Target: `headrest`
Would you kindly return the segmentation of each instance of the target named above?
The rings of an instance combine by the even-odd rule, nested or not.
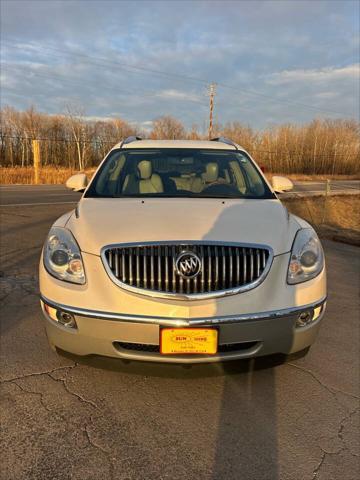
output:
[[[145,180],[150,178],[152,175],[152,165],[150,161],[144,160],[140,162],[139,162],[137,167],[138,167],[139,174],[141,179]]]
[[[206,172],[202,175],[204,180],[209,183],[212,182],[216,181],[218,179],[219,169],[218,164],[214,162],[211,162],[206,164]]]

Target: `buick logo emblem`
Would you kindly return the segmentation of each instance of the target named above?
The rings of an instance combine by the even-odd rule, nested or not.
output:
[[[183,252],[176,258],[175,265],[176,270],[179,275],[185,279],[189,279],[194,278],[201,272],[201,261],[199,257],[195,253],[191,252]]]

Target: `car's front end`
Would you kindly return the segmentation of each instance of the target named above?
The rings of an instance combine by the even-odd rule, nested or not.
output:
[[[118,156],[107,173],[106,169],[110,159],[105,160],[75,211],[61,217],[53,226],[44,247],[40,265],[41,302],[46,321],[46,331],[51,345],[78,355],[96,354],[120,358],[164,362],[194,363],[220,361],[279,353],[289,354],[305,349],[314,343],[324,311],[326,299],[326,275],[322,248],[314,230],[304,221],[289,214],[274,194],[246,153],[228,145],[215,145],[209,142],[164,144],[148,142],[136,142],[131,148],[114,149]],[[218,157],[218,166],[215,182],[213,169]],[[240,176],[240,169],[244,169],[244,187]],[[239,186],[239,195],[234,194],[234,185]]]

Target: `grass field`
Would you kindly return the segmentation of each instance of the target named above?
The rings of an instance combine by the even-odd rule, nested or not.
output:
[[[33,168],[27,167],[16,167],[14,168],[0,167],[0,184],[34,184],[34,173]],[[71,175],[78,173],[78,171],[67,168],[45,167],[40,169],[39,182],[41,184],[64,184]],[[300,173],[298,174],[288,174],[287,177],[295,181],[300,181],[329,180],[351,180],[360,179],[360,175],[305,175]],[[89,178],[94,174],[95,168],[85,170],[85,172]],[[272,175],[284,175],[280,173],[268,173],[267,171],[266,176],[270,180]]]
[[[284,199],[282,201],[290,212],[308,221],[316,230],[321,237],[329,238],[333,240],[355,245],[360,247],[360,195],[343,195],[340,194],[327,197],[320,196],[297,198],[296,197]]]
[[[10,168],[0,167],[0,184],[34,184],[34,172],[33,168],[25,167],[24,168],[20,167]],[[39,184],[64,184],[69,177],[74,174],[79,173],[78,171],[67,168],[44,167],[39,170]],[[96,169],[89,169],[89,170],[84,171],[90,178]]]

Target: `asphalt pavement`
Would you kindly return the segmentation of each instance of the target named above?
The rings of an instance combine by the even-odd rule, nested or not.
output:
[[[1,446],[0,479],[5,480],[105,480],[109,479],[148,480],[354,480],[359,474],[359,308],[356,300],[359,290],[359,249],[351,246],[324,240],[328,272],[329,288],[328,307],[318,339],[306,357],[287,359],[275,356],[257,360],[193,366],[189,368],[175,365],[149,364],[93,357],[84,358],[54,353],[48,345],[39,304],[37,268],[42,245],[49,228],[55,219],[74,206],[66,202],[75,202],[79,195],[65,197],[62,187],[5,187],[1,189],[1,200],[8,205],[0,208],[1,218],[0,282],[1,286]]]
[[[19,206],[48,205],[57,203],[66,205],[76,203],[81,197],[81,193],[73,192],[69,190],[63,185],[0,185],[0,205]]]

